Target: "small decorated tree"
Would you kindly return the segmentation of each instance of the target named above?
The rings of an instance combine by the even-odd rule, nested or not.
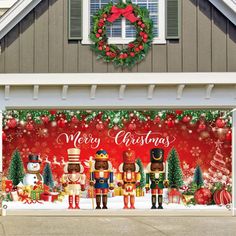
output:
[[[13,154],[11,160],[10,166],[8,172],[8,176],[10,180],[12,180],[13,185],[16,186],[21,182],[22,182],[24,175],[24,169],[21,157],[19,151],[16,149]]]
[[[194,182],[196,183],[198,188],[202,187],[204,182],[203,180],[202,171],[199,165],[197,165],[197,167],[195,169],[194,173],[194,177],[193,182]]]
[[[143,164],[140,158],[139,157],[136,161],[137,165],[139,166],[139,170],[141,177],[140,181],[140,185],[137,189],[137,194],[135,195],[139,196],[142,196],[144,194],[143,189],[145,187],[146,183],[144,169]]]
[[[43,172],[44,184],[48,186],[52,189],[54,186],[53,176],[52,173],[51,168],[49,164],[50,163],[47,163],[44,168]]]
[[[174,187],[179,188],[183,185],[183,179],[182,170],[180,166],[180,163],[178,154],[174,147],[172,148],[168,155],[168,178],[170,187]]]

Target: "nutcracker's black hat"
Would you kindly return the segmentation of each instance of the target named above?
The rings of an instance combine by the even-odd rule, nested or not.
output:
[[[41,163],[41,161],[39,159],[38,155],[36,155],[30,154],[28,157],[28,162],[37,163]]]
[[[159,148],[153,148],[152,150],[151,148],[150,155],[150,159],[151,163],[162,163],[164,160],[164,150]]]

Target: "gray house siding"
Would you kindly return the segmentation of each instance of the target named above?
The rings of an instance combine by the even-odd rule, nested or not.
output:
[[[101,61],[97,61],[95,56],[91,51],[88,45],[83,45],[78,41],[68,41],[67,34],[67,0],[44,0],[1,40],[0,69],[0,73],[45,73],[99,72],[129,72],[129,70],[116,69],[112,64],[107,64]],[[164,45],[154,45],[144,61],[132,69],[131,72],[213,72],[236,71],[236,27],[212,5],[206,0],[181,0],[182,18],[181,36],[180,40],[170,40]]]

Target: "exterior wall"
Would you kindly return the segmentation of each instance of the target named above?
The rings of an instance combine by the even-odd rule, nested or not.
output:
[[[1,40],[0,73],[45,73],[52,72],[56,73],[89,72],[122,72],[122,69],[115,69],[113,65],[104,63],[96,60],[96,56],[91,52],[89,46],[82,45],[77,41],[68,41],[67,36],[67,0],[44,0]],[[131,72],[215,72],[236,71],[236,27],[214,7],[210,4],[208,0],[182,0],[181,4],[182,8],[182,20],[181,39],[178,41],[167,41],[167,45],[154,45],[144,61],[133,68]],[[127,69],[123,72],[129,72]]]

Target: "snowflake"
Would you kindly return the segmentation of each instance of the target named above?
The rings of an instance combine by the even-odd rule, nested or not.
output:
[[[44,128],[39,128],[36,133],[37,136],[41,138],[48,137],[48,129]]]
[[[22,138],[23,136],[23,131],[20,129],[18,129],[15,134],[16,136],[16,138]]]
[[[190,153],[191,153],[193,157],[198,157],[200,155],[201,151],[199,147],[198,146],[196,147],[192,147],[191,151],[190,149]]]

